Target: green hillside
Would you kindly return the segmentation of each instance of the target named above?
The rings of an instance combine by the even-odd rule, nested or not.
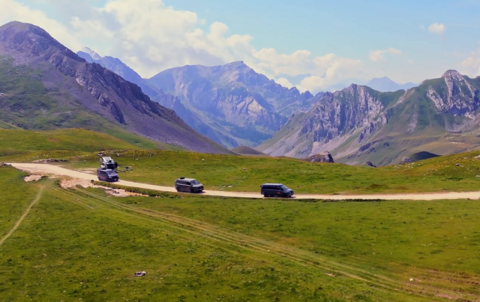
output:
[[[246,146],[239,146],[230,150],[236,154],[243,155],[263,156],[268,156],[268,155],[262,152],[250,147]]]
[[[127,149],[138,149],[140,148],[114,137],[105,134],[83,129],[62,129],[47,131],[8,130],[0,130],[0,157],[8,155],[12,155],[21,153],[23,154],[35,151],[54,151],[92,152],[104,150]]]
[[[92,130],[105,133],[136,146],[143,148],[156,148],[179,149],[167,144],[155,142],[127,131],[109,121],[77,104],[70,101],[71,97],[67,91],[57,90],[48,91],[40,80],[44,67],[40,66],[34,70],[27,66],[14,66],[10,59],[0,57],[0,104],[3,108],[0,112],[0,129],[50,130],[65,128],[79,128]]]

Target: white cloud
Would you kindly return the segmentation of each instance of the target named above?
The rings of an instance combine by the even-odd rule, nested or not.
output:
[[[480,76],[480,48],[477,52],[473,52],[465,59],[461,62],[461,67],[460,71],[465,74],[470,75],[468,76],[475,77]]]
[[[259,72],[287,87],[291,87],[292,83],[281,75],[296,76],[302,74],[312,74],[298,85],[299,90],[321,90],[345,78],[362,77],[364,66],[360,60],[346,58],[331,54],[314,56],[307,50],[298,50],[288,54],[282,54],[271,48],[255,49],[251,43],[253,36],[247,35],[229,34],[229,28],[225,23],[214,22],[205,30],[205,20],[200,20],[195,12],[178,10],[166,5],[160,0],[111,0],[101,7],[92,7],[92,1],[77,1],[73,10],[69,5],[58,5],[57,0],[38,0],[57,11],[63,23],[49,18],[42,12],[17,3],[13,0],[2,0],[2,9],[0,13],[0,21],[6,22],[14,19],[35,24],[50,32],[58,40],[74,51],[81,50],[83,46],[89,46],[103,56],[108,55],[117,57],[145,77],[150,77],[159,72],[168,68],[192,64],[211,65],[218,65],[240,60]],[[396,49],[389,49],[384,53],[396,53]]]
[[[45,13],[39,10],[32,9],[13,0],[2,0],[0,12],[0,24],[4,24],[13,21],[19,21],[39,25],[55,38],[68,47],[74,49],[81,47],[81,43],[76,39],[72,35],[68,28],[64,25],[57,21],[49,18]]]
[[[374,61],[375,62],[381,61],[385,61],[385,55],[387,54],[400,55],[403,53],[399,50],[394,48],[387,48],[389,49],[381,50],[376,50],[370,51],[370,55],[369,56],[370,60]]]
[[[446,28],[446,26],[444,24],[440,23],[433,23],[428,27],[428,31],[435,34],[440,35],[441,35],[445,32]]]
[[[295,85],[292,85],[292,84],[288,79],[284,78],[277,78],[279,79],[275,79],[275,82],[283,86],[283,87],[290,88],[291,88]]]

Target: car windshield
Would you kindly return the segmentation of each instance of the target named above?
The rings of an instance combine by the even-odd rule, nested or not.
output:
[[[107,171],[107,175],[110,176],[116,176],[116,173],[113,171]]]
[[[284,190],[288,190],[289,188],[284,185],[283,185],[280,187]]]
[[[201,184],[196,180],[192,180],[191,183],[192,185],[196,185]]]

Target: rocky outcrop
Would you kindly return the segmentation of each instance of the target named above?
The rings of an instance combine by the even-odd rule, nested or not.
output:
[[[365,165],[375,168],[378,167],[376,165],[369,161],[368,161],[364,163],[366,164]]]
[[[324,151],[323,153],[313,155],[305,159],[305,161],[312,162],[330,163],[334,163],[334,160],[332,156],[328,151]]]
[[[300,131],[300,135],[311,134],[313,142],[327,143],[331,140],[357,129],[363,129],[358,138],[358,143],[364,140],[368,137],[377,129],[385,125],[388,121],[387,116],[384,111],[384,106],[378,99],[369,92],[369,88],[352,84],[351,86],[341,91],[333,93],[327,93],[320,98],[312,108],[304,119],[303,126]]]
[[[33,25],[16,22],[12,22],[0,27],[0,55],[13,57],[15,65],[28,65],[34,69],[41,70],[38,74],[47,90],[54,91],[62,91],[62,94],[56,94],[57,101],[66,106],[81,106],[86,110],[97,114],[129,131],[157,141],[179,146],[188,149],[201,152],[229,153],[229,151],[199,134],[185,123],[175,112],[151,101],[149,97],[143,93],[140,87],[127,81],[113,72],[95,63],[88,63],[54,39],[44,30]]]
[[[443,91],[437,89],[433,85],[428,87],[427,96],[433,102],[435,106],[440,112],[455,115],[462,115],[472,117],[472,115],[479,107],[478,90],[458,72],[454,70],[448,70],[443,74],[442,78],[444,81],[447,89],[446,94],[442,93]]]
[[[409,157],[403,157],[401,161],[400,160],[400,164],[405,164],[415,162]]]

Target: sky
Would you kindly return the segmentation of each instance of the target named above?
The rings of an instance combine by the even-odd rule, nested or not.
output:
[[[309,90],[313,92],[331,89],[335,84],[353,82],[362,84],[373,78],[386,76],[401,84],[408,82],[419,83],[426,79],[439,78],[447,69],[455,69],[471,77],[480,76],[480,0],[405,0],[401,1],[357,0],[328,0],[117,0],[1,0],[0,24],[15,20],[34,24],[43,28],[64,45],[77,52],[86,45],[101,55],[117,57],[147,79],[168,68],[196,64],[210,66],[243,61],[254,70],[287,87],[295,86],[302,91]]]

